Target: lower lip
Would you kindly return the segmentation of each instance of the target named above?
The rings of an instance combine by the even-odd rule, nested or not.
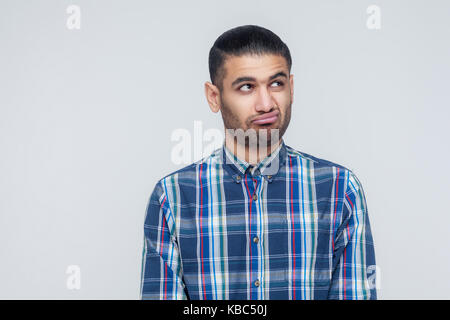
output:
[[[252,122],[255,124],[268,124],[273,123],[278,119],[278,115],[277,115],[267,118],[259,120],[256,120]]]

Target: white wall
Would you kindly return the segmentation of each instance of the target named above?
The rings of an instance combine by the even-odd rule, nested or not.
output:
[[[450,279],[450,210],[447,203],[450,188],[449,151],[450,61],[450,4],[446,1],[235,1],[135,1],[77,0],[29,1],[1,0],[0,8],[0,299],[138,299],[144,214],[149,195],[157,179],[181,167],[171,162],[172,132],[180,128],[193,129],[195,120],[202,120],[203,129],[222,128],[221,115],[211,113],[205,99],[203,85],[208,79],[208,52],[214,41],[225,30],[242,24],[257,24],[273,30],[289,45],[292,54],[295,89],[292,120],[285,137],[287,144],[299,150],[347,166],[357,174],[365,189],[381,280],[380,299],[449,299]],[[81,30],[68,30],[66,9],[72,3],[81,8]],[[81,289],[69,290],[66,285],[68,265],[78,265],[81,271]],[[371,31],[366,25],[369,5],[378,5],[381,10],[381,29]]]

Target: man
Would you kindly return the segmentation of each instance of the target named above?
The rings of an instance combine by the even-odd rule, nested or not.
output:
[[[290,73],[292,61],[288,47],[271,31],[252,24],[231,29],[220,36],[210,50],[209,63],[211,82],[205,82],[206,97],[212,112],[221,111],[225,129],[224,145],[210,155],[159,180],[150,198],[145,218],[141,281],[141,299],[376,299],[375,278],[375,255],[366,202],[362,186],[355,174],[345,167],[296,150],[286,145],[282,138],[290,121],[293,96],[293,77]]]

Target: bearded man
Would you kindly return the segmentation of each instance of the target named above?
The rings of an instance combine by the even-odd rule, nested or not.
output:
[[[209,53],[209,67],[211,82],[205,82],[205,95],[211,110],[216,113],[220,111],[224,123],[225,137],[223,145],[208,156],[160,179],[155,186],[147,207],[144,226],[144,243],[141,271],[141,299],[249,300],[262,299],[376,299],[375,276],[375,255],[365,196],[361,183],[351,170],[343,166],[299,151],[285,144],[283,137],[290,122],[293,99],[293,76],[290,72],[292,63],[289,48],[278,36],[268,29],[253,25],[235,27],[222,34],[215,42]]]

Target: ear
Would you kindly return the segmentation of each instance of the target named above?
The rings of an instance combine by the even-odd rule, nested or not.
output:
[[[290,89],[291,99],[291,103],[293,102],[294,88],[294,82],[293,80],[294,76],[292,73],[290,76]]]
[[[216,86],[210,82],[205,82],[205,95],[211,110],[215,113],[219,111],[221,107],[220,102],[220,92],[217,86]]]

